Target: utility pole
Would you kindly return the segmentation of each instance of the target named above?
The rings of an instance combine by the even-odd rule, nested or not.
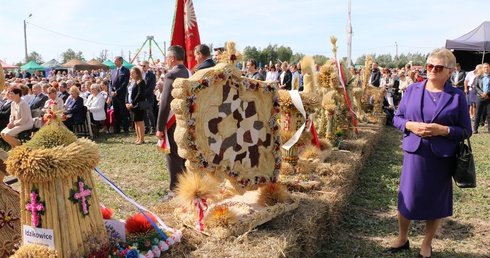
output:
[[[395,42],[396,48],[396,58],[398,61],[398,46],[397,42]]]
[[[27,18],[31,17],[32,15],[33,14],[29,14],[29,16],[25,19],[24,19],[23,23],[24,21],[24,32],[25,48],[25,61],[27,64],[28,60],[28,56],[27,43],[26,28],[26,22]]]
[[[347,65],[348,67],[352,65],[351,59],[352,43],[352,35],[351,16],[351,0],[349,0],[348,5],[348,15],[347,34]]]

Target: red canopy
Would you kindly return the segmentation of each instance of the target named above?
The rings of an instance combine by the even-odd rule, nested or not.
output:
[[[0,63],[3,69],[18,69],[21,67],[17,66],[10,65],[1,60],[0,59]]]

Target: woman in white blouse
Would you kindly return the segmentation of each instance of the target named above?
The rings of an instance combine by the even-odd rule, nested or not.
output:
[[[1,137],[13,148],[22,144],[15,138],[20,132],[34,128],[33,127],[33,120],[31,115],[31,111],[28,104],[23,100],[21,98],[22,94],[22,90],[18,88],[14,88],[7,94],[11,94],[12,101],[11,106],[11,113],[9,123],[6,128],[1,131]]]
[[[413,83],[412,79],[408,76],[407,77],[404,73],[400,73],[399,76],[400,79],[399,84],[399,90],[403,98],[403,95],[405,91],[409,85],[413,84]]]
[[[393,92],[394,80],[391,75],[391,72],[389,68],[385,68],[383,71],[383,76],[384,77],[380,78],[380,88],[385,88],[387,91],[387,95],[386,97],[388,101],[391,106],[396,106],[394,105],[393,96]]]
[[[102,121],[106,119],[106,115],[105,108],[104,110],[106,100],[103,93],[102,94],[101,87],[97,84],[93,84],[90,86],[90,90],[91,94],[88,98],[85,105],[90,112],[92,121]]]

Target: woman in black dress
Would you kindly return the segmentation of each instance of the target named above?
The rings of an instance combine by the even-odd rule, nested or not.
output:
[[[143,123],[144,118],[146,115],[146,110],[140,107],[140,101],[146,101],[145,90],[146,92],[146,83],[143,79],[141,70],[137,67],[133,67],[130,72],[131,78],[136,82],[132,89],[130,99],[131,97],[131,103],[126,104],[127,109],[132,111],[134,116],[135,131],[137,135],[137,139],[134,144],[139,145],[144,143],[145,130]]]

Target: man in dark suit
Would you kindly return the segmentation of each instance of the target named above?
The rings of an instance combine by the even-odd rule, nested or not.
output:
[[[41,116],[41,108],[43,108],[45,103],[48,99],[48,96],[44,95],[42,92],[42,86],[39,84],[34,84],[32,88],[32,92],[34,96],[28,103],[32,114],[32,118]]]
[[[455,87],[463,91],[464,91],[464,80],[466,76],[466,72],[465,71],[461,69],[461,67],[459,63],[456,63],[455,69],[452,74],[450,78],[450,83]]]
[[[378,64],[377,62],[373,62],[372,65],[371,73],[369,83],[374,86],[379,87],[380,83],[380,79],[381,75],[380,69],[378,68]]]
[[[116,69],[113,70],[111,77],[111,93],[114,111],[115,120],[114,133],[119,134],[122,126],[125,134],[129,134],[129,124],[128,113],[127,109],[125,105],[126,101],[127,89],[129,81],[130,73],[128,69],[123,66],[122,67],[123,59],[121,56],[116,56],[114,59],[114,64],[116,65]]]
[[[22,75],[22,78],[26,79],[30,79],[32,75],[31,74],[29,71],[25,70],[24,71]]]
[[[215,66],[215,62],[212,60],[209,46],[208,46],[204,44],[201,44],[196,46],[194,50],[195,58],[198,64],[197,68],[194,70],[196,71],[207,68]]]
[[[66,103],[67,100],[70,95],[67,90],[67,83],[65,82],[61,82],[59,87],[59,91],[57,97],[63,99],[63,103]]]
[[[0,128],[3,130],[8,124],[10,120],[11,108],[11,101],[10,94],[6,96],[9,97],[0,103]]]
[[[382,88],[381,91],[383,98],[383,104],[382,108],[386,115],[386,125],[393,125],[394,111],[394,106],[391,105],[388,100],[387,95],[388,91],[384,88]]]
[[[153,112],[153,107],[156,103],[156,99],[154,91],[156,86],[156,77],[154,73],[149,69],[150,65],[149,61],[145,60],[140,64],[142,71],[142,76],[146,83],[146,94],[145,92],[146,99],[150,104],[151,108],[146,110],[146,115],[144,119],[145,133],[155,134],[156,130],[156,125],[155,116]]]
[[[170,108],[170,104],[173,99],[171,92],[173,88],[172,84],[176,78],[189,78],[190,74],[189,70],[184,65],[185,51],[182,47],[175,45],[169,47],[166,58],[167,64],[170,69],[166,75],[165,73],[163,91],[161,95],[160,104],[157,122],[157,131],[156,135],[160,140],[164,140],[170,148],[170,153],[165,155],[167,166],[170,176],[170,192],[168,193],[168,197],[173,197],[173,192],[177,183],[177,176],[185,170],[185,160],[180,157],[177,152],[177,145],[174,139],[174,134],[176,127],[175,116]]]

